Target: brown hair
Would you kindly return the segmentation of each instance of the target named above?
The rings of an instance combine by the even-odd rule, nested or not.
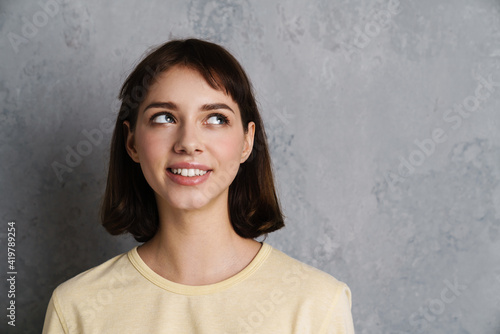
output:
[[[266,136],[250,82],[242,67],[230,53],[219,45],[196,39],[169,41],[149,53],[136,67],[128,77],[122,86],[119,97],[122,102],[112,138],[107,184],[101,210],[101,222],[108,232],[114,235],[130,232],[137,241],[144,242],[152,238],[158,230],[159,218],[154,192],[145,179],[139,165],[130,158],[125,147],[126,135],[123,128],[123,121],[129,121],[131,129],[135,128],[139,106],[157,75],[177,65],[182,65],[198,71],[212,88],[224,91],[232,97],[240,109],[243,126],[246,133],[250,121],[255,123],[254,146],[248,159],[241,164],[235,178],[229,188],[228,204],[231,223],[236,233],[245,238],[255,238],[284,227],[283,216],[275,190],[270,158]]]

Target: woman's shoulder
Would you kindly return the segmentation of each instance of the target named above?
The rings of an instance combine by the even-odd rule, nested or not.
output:
[[[274,248],[273,247],[267,263],[266,270],[283,286],[287,286],[291,289],[311,298],[324,298],[330,301],[339,297],[347,296],[350,304],[351,294],[349,287],[343,282],[331,275],[312,266],[298,260]]]
[[[118,255],[108,260],[73,277],[62,283],[55,289],[54,294],[67,296],[72,295],[88,294],[89,292],[103,290],[107,290],[118,285],[123,285],[130,279],[133,268],[128,259],[127,255],[130,251]]]
[[[300,276],[306,277],[311,280],[317,283],[321,282],[325,284],[329,284],[335,286],[342,286],[346,284],[338,280],[333,276],[310,265],[296,259],[273,247],[269,259],[270,265],[276,267],[277,270],[285,272],[291,272],[295,273]]]

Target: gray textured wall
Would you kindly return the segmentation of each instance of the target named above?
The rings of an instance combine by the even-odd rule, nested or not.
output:
[[[199,37],[222,43],[236,55],[251,76],[266,124],[281,198],[287,215],[287,228],[268,237],[270,244],[347,282],[353,291],[353,311],[357,333],[500,333],[500,17],[500,1],[391,0],[231,1],[118,1],[103,6],[100,1],[2,0],[0,4],[0,152],[1,226],[2,328],[6,325],[6,253],[7,221],[17,222],[17,332],[39,333],[50,294],[57,284],[135,245],[129,237],[109,237],[99,225],[97,210],[103,191],[110,135],[109,122],[116,117],[118,87],[147,48],[175,37]],[[86,132],[101,133],[103,140],[87,141]],[[86,156],[66,161],[71,149]],[[44,10],[40,4],[53,4]]]

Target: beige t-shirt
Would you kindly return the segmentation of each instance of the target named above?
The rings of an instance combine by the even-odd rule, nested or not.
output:
[[[42,333],[93,333],[142,333],[195,333],[199,334],[230,333],[244,334],[248,333],[347,334],[354,333],[351,311],[351,297],[349,287],[329,275],[302,263],[263,243],[261,249],[249,265],[236,275],[218,283],[200,286],[192,286],[175,283],[158,275],[143,262],[135,248],[83,273],[67,281],[56,288],[49,303]]]

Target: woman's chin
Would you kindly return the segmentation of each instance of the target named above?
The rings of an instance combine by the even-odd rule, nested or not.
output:
[[[191,211],[200,210],[205,208],[209,206],[210,202],[208,198],[200,194],[194,195],[190,196],[176,196],[176,198],[171,198],[167,200],[162,200],[168,208],[176,210],[187,211]]]

